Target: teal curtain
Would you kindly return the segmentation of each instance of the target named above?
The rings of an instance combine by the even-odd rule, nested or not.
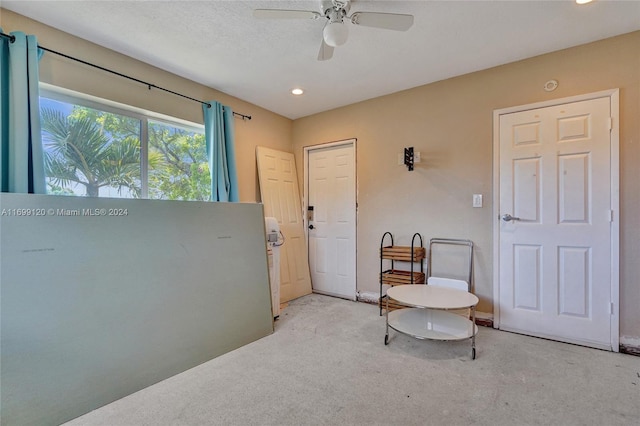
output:
[[[239,201],[237,171],[235,157],[233,110],[215,101],[209,101],[210,106],[203,104],[206,146],[211,178],[211,201],[226,201],[235,202]]]
[[[14,41],[0,36],[0,187],[1,192],[32,193],[46,194],[46,190],[40,122],[39,99],[39,79],[38,60],[42,52],[38,52],[36,36],[27,36],[21,32],[13,32]]]

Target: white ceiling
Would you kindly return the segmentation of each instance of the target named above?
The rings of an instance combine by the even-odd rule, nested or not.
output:
[[[368,11],[414,14],[414,26],[406,33],[350,25],[348,43],[337,48],[331,61],[317,62],[324,20],[258,20],[252,17],[253,8],[270,8],[320,10],[321,1],[195,1],[185,0],[163,1],[2,1],[2,7],[260,106],[293,119],[470,72],[640,29],[640,1],[611,1],[597,0],[585,6],[576,5],[573,0],[539,1],[455,1],[352,0],[351,12]],[[53,46],[41,41],[44,46],[73,55],[72,46]],[[289,93],[293,87],[304,87],[305,94],[296,98]]]

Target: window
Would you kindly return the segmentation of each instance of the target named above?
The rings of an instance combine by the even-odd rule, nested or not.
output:
[[[210,179],[203,127],[167,117],[161,117],[119,105],[115,106],[106,101],[93,100],[43,89],[40,100],[41,120],[47,190],[48,194],[101,197],[144,198],[178,200],[210,200]]]
[[[115,114],[45,98],[40,99],[42,136],[45,159],[45,172],[47,180],[47,192],[53,194],[97,196],[112,196],[128,198],[141,197],[141,182],[140,121],[131,117]]]
[[[211,191],[211,183],[204,136],[203,132],[199,133],[160,122],[148,121],[149,152],[148,157],[148,197],[155,199],[188,200],[198,200],[205,201],[210,199]]]

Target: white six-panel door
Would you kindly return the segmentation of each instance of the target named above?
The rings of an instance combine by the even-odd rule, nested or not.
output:
[[[281,230],[286,240],[280,250],[280,276],[281,280],[280,295],[280,301],[285,302],[311,293],[311,284],[300,198],[295,163],[294,154],[258,146],[256,150],[261,197],[264,206],[265,216],[277,218]]]
[[[308,163],[307,179],[308,185],[307,197],[308,205],[313,207],[313,213],[308,211],[308,231],[309,261],[313,291],[354,300],[356,296],[356,212],[355,149],[354,140],[343,144],[307,149]]]
[[[612,292],[611,261],[611,184],[610,101],[607,97],[501,115],[499,122],[499,222],[499,316],[501,329],[607,349],[611,349]]]

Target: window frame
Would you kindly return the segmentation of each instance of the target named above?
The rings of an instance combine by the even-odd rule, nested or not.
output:
[[[148,158],[149,150],[148,131],[149,121],[155,122],[182,129],[191,132],[205,134],[204,125],[177,118],[109,100],[78,92],[41,82],[39,86],[39,97],[45,98],[74,105],[86,107],[139,120],[140,124],[140,169],[141,191],[140,199],[148,199]]]

